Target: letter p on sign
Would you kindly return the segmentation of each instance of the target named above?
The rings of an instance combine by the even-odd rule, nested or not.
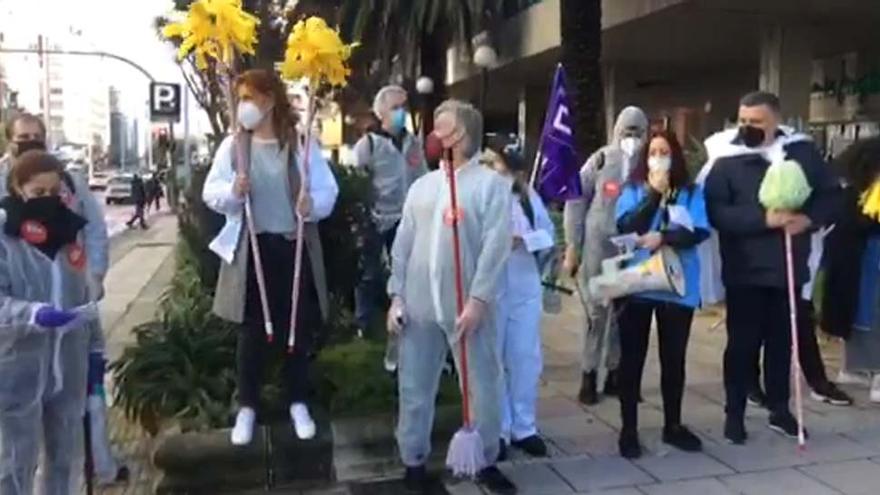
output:
[[[150,84],[150,100],[151,120],[154,122],[178,122],[180,119],[181,107],[181,88],[179,84],[171,83],[166,83],[154,82]]]

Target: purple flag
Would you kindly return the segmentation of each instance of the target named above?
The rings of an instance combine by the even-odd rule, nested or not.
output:
[[[562,201],[582,197],[582,190],[579,172],[580,168],[575,151],[570,108],[565,81],[565,73],[561,63],[557,68],[539,147],[539,152],[541,157],[538,190],[543,197],[548,200]]]

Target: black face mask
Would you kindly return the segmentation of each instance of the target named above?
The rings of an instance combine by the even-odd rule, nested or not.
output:
[[[44,141],[38,140],[28,140],[26,141],[15,141],[16,149],[15,156],[19,156],[28,151],[35,150],[46,151],[46,145]]]
[[[86,220],[72,211],[64,204],[58,195],[30,199],[26,201],[14,196],[8,196],[0,201],[0,207],[6,211],[7,218],[4,227],[4,233],[12,237],[21,238],[41,251],[50,258],[54,259],[57,253],[65,246],[76,241],[78,232],[85,226]]]
[[[739,127],[739,137],[746,146],[750,148],[756,148],[760,146],[765,142],[766,136],[765,131],[757,127],[747,125]]]

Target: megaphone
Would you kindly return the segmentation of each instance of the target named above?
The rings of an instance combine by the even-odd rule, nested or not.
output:
[[[603,260],[602,265],[602,273],[590,279],[588,289],[592,297],[598,300],[609,302],[614,299],[637,293],[648,291],[665,291],[682,297],[685,293],[685,280],[682,263],[676,252],[671,247],[661,247],[655,254],[643,262],[623,269],[625,263],[633,258],[634,253],[630,252]]]

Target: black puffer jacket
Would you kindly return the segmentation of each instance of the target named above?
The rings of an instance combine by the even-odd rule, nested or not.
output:
[[[705,195],[710,223],[719,233],[722,267],[722,278],[725,286],[753,286],[783,288],[787,285],[785,266],[784,236],[781,230],[767,228],[765,210],[758,201],[758,192],[769,163],[762,155],[747,154],[717,159],[706,180]],[[811,219],[814,227],[826,225],[835,217],[839,201],[839,181],[810,141],[790,143],[785,149],[787,159],[797,161],[802,167],[813,191],[801,211]],[[810,236],[808,232],[793,238],[793,257],[797,287],[807,282],[809,275],[807,262],[810,250]]]

